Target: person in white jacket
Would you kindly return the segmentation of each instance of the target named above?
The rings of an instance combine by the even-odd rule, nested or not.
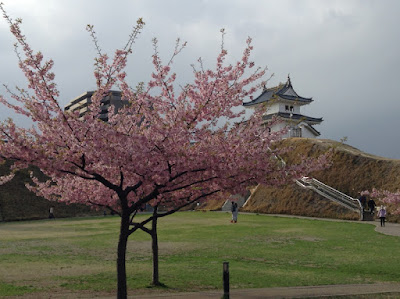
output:
[[[379,210],[377,215],[380,219],[381,228],[383,226],[385,226],[386,210],[384,206],[382,205]]]

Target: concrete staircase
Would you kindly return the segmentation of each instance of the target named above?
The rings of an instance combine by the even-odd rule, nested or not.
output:
[[[244,196],[238,194],[236,195],[232,195],[226,200],[221,209],[223,211],[231,211],[231,202],[232,200],[238,203],[238,206],[239,208],[243,206],[247,199],[250,195],[250,192],[247,192],[249,193]]]
[[[363,219],[361,220],[366,221],[374,221],[375,219],[375,214],[371,214],[370,211],[364,211],[363,214]]]
[[[359,200],[351,197],[321,182],[314,178],[304,177],[301,179],[295,181],[297,185],[303,188],[312,190],[322,196],[343,206],[346,208],[359,213],[361,221],[374,221],[374,214],[371,215],[369,211],[364,211],[361,204]],[[233,200],[237,202],[239,207],[245,206],[247,202],[251,200],[252,196],[255,192],[259,186],[258,184],[252,191],[252,192],[244,196],[238,195],[233,195],[228,199],[227,199],[222,207],[221,211],[231,211],[231,201]]]

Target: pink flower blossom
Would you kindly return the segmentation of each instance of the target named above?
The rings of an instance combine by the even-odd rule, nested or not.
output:
[[[170,74],[174,58],[186,44],[174,50],[172,58],[164,65],[157,51],[157,40],[153,41],[155,51],[153,58],[154,71],[148,81],[135,90],[126,81],[125,67],[134,40],[144,24],[140,21],[134,29],[125,48],[115,51],[113,59],[102,53],[95,38],[93,27],[88,26],[98,51],[94,74],[98,88],[91,98],[87,113],[80,117],[78,113],[64,112],[58,101],[59,95],[52,71],[53,60],[45,61],[41,51],[35,54],[20,31],[20,21],[14,22],[6,16],[11,30],[22,49],[20,67],[29,82],[30,92],[12,93],[10,99],[0,95],[0,102],[16,112],[30,118],[35,125],[29,129],[19,127],[11,120],[0,123],[0,138],[8,141],[0,143],[1,156],[15,161],[13,169],[22,169],[34,164],[50,179],[44,183],[33,177],[33,185],[26,185],[30,190],[47,199],[70,203],[80,203],[113,210],[121,216],[120,242],[124,243],[130,234],[142,227],[133,221],[137,211],[145,204],[164,205],[169,214],[197,200],[222,198],[227,193],[239,193],[256,184],[275,185],[284,183],[303,176],[309,172],[327,166],[327,156],[299,161],[299,165],[289,165],[284,168],[277,158],[281,150],[270,150],[286,131],[271,133],[264,129],[261,109],[257,110],[247,121],[237,122],[236,118],[244,114],[232,112],[246,99],[259,91],[265,71],[260,68],[248,75],[246,70],[254,65],[248,61],[253,48],[249,37],[241,60],[234,64],[224,65],[227,52],[222,46],[213,69],[205,69],[200,58],[198,70],[193,68],[194,80],[183,87],[175,86],[177,73]],[[113,87],[119,88],[127,104],[116,113],[110,108],[108,123],[98,120],[98,111],[103,99]],[[226,120],[226,125],[217,127],[219,120]],[[0,183],[6,182],[11,176],[0,178]]]

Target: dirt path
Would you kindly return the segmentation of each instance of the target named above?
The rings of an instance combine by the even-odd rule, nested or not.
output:
[[[339,285],[306,286],[294,287],[285,287],[231,290],[230,293],[230,299],[234,299],[287,298],[324,298],[334,296],[363,296],[370,295],[366,298],[375,298],[375,294],[391,294],[391,298],[400,298],[400,284],[382,283],[376,284],[361,284]],[[187,299],[221,299],[223,295],[223,290],[218,290],[197,292],[175,293],[153,293],[145,295],[136,295],[132,290],[127,298],[144,299],[148,299],[152,298],[157,299]],[[100,299],[111,299],[116,297],[108,295],[104,296],[99,294],[95,295],[90,293],[78,293],[73,292],[69,293],[54,293],[41,296],[37,294],[34,294],[21,297],[5,297],[8,298],[15,298],[34,299],[41,298],[64,299],[70,298],[83,299],[95,298]]]
[[[230,299],[276,298],[318,298],[330,296],[363,295],[389,293],[400,293],[400,284],[390,284],[385,283],[381,284],[334,285],[320,286],[293,287],[279,288],[246,289],[242,290],[232,290],[230,293]],[[222,291],[214,291],[194,293],[161,294],[157,295],[133,296],[131,298],[145,299],[152,298],[174,298],[181,299],[183,298],[198,299],[208,298],[213,299],[220,299],[224,292]]]

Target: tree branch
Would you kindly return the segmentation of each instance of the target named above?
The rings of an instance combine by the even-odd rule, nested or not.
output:
[[[204,197],[206,197],[219,192],[222,190],[215,190],[211,192],[206,194],[202,194],[202,195],[197,197],[194,199],[189,201],[182,205],[177,207],[174,209],[163,213],[157,214],[157,217],[160,218],[170,215],[176,212],[189,205],[194,203]]]
[[[110,206],[97,203],[93,202],[89,200],[88,202],[93,205],[109,209],[111,211],[114,213],[119,215],[120,217],[121,215],[121,213],[111,207]]]
[[[168,190],[162,192],[164,193],[168,193],[184,189],[191,186],[201,183],[204,183],[212,180],[218,178],[216,175],[215,177],[211,177],[206,179],[204,179],[189,183],[188,184],[177,187],[174,189],[172,189]]]

